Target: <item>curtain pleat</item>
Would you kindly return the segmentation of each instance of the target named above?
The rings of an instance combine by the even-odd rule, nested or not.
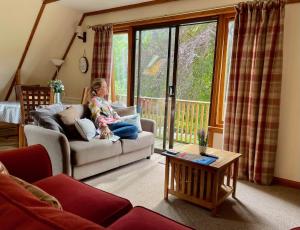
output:
[[[109,25],[104,25],[94,26],[93,29],[95,31],[94,42],[93,54],[92,69],[91,77],[93,81],[96,78],[105,78],[109,88],[110,85],[111,77],[112,52],[112,44],[113,32],[113,28],[111,24],[107,24]]]
[[[236,7],[236,13],[231,68],[228,91],[224,130],[224,149],[229,151],[238,152],[242,154],[239,165],[239,177],[260,184],[270,184],[273,178],[278,135],[280,98],[282,70],[283,42],[283,30],[285,2],[281,0],[275,0],[271,1],[256,1],[239,3]]]

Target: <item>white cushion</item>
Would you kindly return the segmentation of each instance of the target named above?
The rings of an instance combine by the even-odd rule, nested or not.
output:
[[[75,125],[76,129],[84,140],[90,141],[94,136],[95,138],[96,132],[96,128],[93,122],[90,120],[86,118],[82,118],[84,119],[79,119],[75,120]]]
[[[135,115],[130,115],[121,117],[121,120],[127,123],[134,125],[138,128],[138,132],[142,132],[143,131],[141,126],[140,115],[141,114],[133,114]]]

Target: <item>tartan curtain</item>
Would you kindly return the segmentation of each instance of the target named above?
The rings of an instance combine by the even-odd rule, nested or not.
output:
[[[108,87],[110,86],[111,77],[112,45],[113,32],[113,28],[111,24],[106,24],[108,25],[103,25],[93,26],[93,30],[95,31],[94,40],[93,56],[92,67],[91,79],[92,81],[96,78],[105,78],[107,83]]]
[[[239,3],[236,7],[236,13],[233,43],[232,60],[228,91],[226,112],[224,128],[224,149],[229,151],[238,152],[242,154],[239,165],[239,177],[260,184],[270,184],[273,178],[278,135],[280,99],[282,68],[283,44],[283,30],[285,2],[281,0],[275,0],[271,1],[258,1]]]

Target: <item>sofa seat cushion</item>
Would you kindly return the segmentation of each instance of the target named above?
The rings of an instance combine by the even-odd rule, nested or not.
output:
[[[0,175],[0,211],[1,209],[0,222],[1,230],[16,229],[22,229],[26,230],[37,229],[49,230],[56,229],[103,229],[101,226],[68,212],[51,207],[46,203],[39,200],[21,186],[16,183],[12,178],[6,175]]]
[[[138,138],[134,140],[127,139],[123,139],[121,140],[122,144],[123,153],[127,153],[139,150],[154,144],[154,134],[150,132],[144,131],[138,134]]]
[[[150,210],[142,207],[135,207],[127,214],[122,217],[111,225],[110,225],[108,229],[113,230],[140,230],[138,229],[147,230],[159,230],[163,229],[182,230],[188,230],[192,229],[179,223],[175,221]]]
[[[79,140],[70,141],[71,156],[72,164],[77,166],[82,165],[104,159],[112,157],[118,155],[122,153],[121,145],[120,141],[118,141],[114,143],[112,141],[96,138],[98,139],[93,139],[88,142],[84,141],[77,141]]]
[[[64,210],[78,215],[91,221],[103,226],[107,226],[129,211],[132,207],[131,203],[127,200],[114,195],[92,187],[76,180],[63,174],[60,174],[55,176],[46,178],[35,183],[36,185],[55,197],[60,201]]]

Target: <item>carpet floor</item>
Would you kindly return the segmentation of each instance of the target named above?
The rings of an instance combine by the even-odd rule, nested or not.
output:
[[[244,181],[238,181],[236,194],[237,200],[229,198],[218,208],[218,213],[217,217],[212,217],[210,211],[185,201],[179,199],[171,195],[169,197],[169,201],[165,201],[163,197],[164,179],[164,159],[161,155],[155,154],[149,160],[145,159],[91,178],[84,180],[85,183],[128,199],[131,201],[134,206],[140,205],[146,207],[196,229],[232,229],[280,229],[285,230],[296,226],[300,226],[300,190],[275,185],[271,186],[262,186]]]

